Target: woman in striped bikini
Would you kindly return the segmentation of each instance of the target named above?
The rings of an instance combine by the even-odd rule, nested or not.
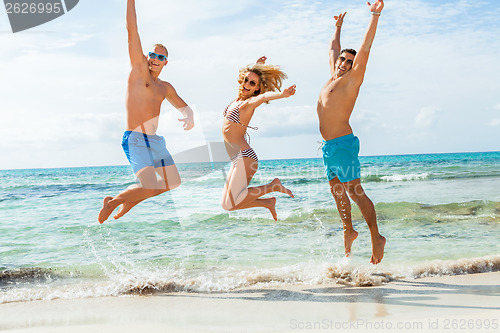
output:
[[[295,84],[281,92],[282,81],[286,78],[286,74],[280,70],[278,66],[269,65],[265,64],[266,57],[261,57],[255,65],[242,68],[238,77],[239,89],[238,97],[228,105],[224,112],[223,129],[223,135],[227,151],[231,159],[231,167],[227,177],[222,199],[222,207],[229,211],[257,207],[264,207],[270,210],[274,220],[278,220],[275,208],[276,201],[274,197],[262,199],[260,197],[271,192],[281,192],[293,197],[292,192],[284,187],[278,177],[268,184],[254,187],[247,187],[258,168],[258,158],[246,139],[247,133],[247,128],[256,129],[248,125],[256,108],[262,104],[273,100],[290,97],[295,94]]]

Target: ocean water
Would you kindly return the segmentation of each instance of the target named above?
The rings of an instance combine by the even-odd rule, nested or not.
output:
[[[143,202],[119,220],[110,219],[100,226],[96,219],[104,196],[117,194],[135,181],[129,166],[0,171],[0,303],[23,301],[182,291],[216,292],[254,286],[276,286],[301,283],[316,284],[336,282],[351,285],[374,285],[400,278],[415,278],[432,275],[449,275],[500,270],[500,152],[362,157],[362,182],[366,192],[375,204],[380,232],[388,239],[382,264],[374,266],[369,263],[371,252],[369,231],[357,207],[353,203],[353,224],[359,233],[350,258],[344,258],[341,222],[325,178],[321,159],[272,160],[262,161],[252,184],[259,185],[277,177],[296,194],[293,199],[283,194],[275,194],[279,221],[275,222],[265,208],[226,212],[219,205],[225,177],[220,169],[229,167],[224,164],[178,164],[183,183],[180,188]]]

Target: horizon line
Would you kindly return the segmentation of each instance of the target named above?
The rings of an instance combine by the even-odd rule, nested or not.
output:
[[[130,167],[130,164],[124,164],[122,165],[100,165],[78,166],[70,166],[48,167],[22,168],[14,168],[0,169],[0,171],[29,170],[38,170],[61,169],[67,169],[90,168],[119,167]],[[360,155],[361,158],[366,157],[379,157],[402,156],[407,156],[430,155],[444,155],[459,154],[482,153],[500,153],[500,151],[465,151],[461,152],[449,152],[427,153],[419,153],[397,154],[364,155]],[[259,161],[278,161],[295,160],[318,159],[322,159],[322,157],[304,157],[302,158],[299,157],[295,158],[288,158],[266,159],[259,159]],[[229,164],[229,161],[207,161],[205,162],[192,162],[176,163],[176,165],[201,164],[199,163],[225,163]]]

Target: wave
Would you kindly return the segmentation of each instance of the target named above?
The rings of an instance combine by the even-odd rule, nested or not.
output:
[[[429,177],[429,173],[423,173],[419,174],[402,174],[400,175],[398,174],[390,176],[385,176],[379,177],[382,179],[381,180],[389,182],[394,181],[404,181],[419,180],[428,179]]]
[[[81,173],[72,178],[61,180],[60,178],[48,179],[34,177],[31,183],[29,176],[21,181],[7,180],[0,184],[0,201],[23,199],[30,197],[44,198],[60,196],[70,193],[101,192],[106,193],[120,191],[133,183],[130,173],[123,171],[119,174],[103,175],[99,180],[93,179],[94,171],[87,176]],[[416,171],[404,172],[393,170],[389,167],[383,167],[379,169],[368,168],[362,172],[361,181],[365,183],[388,183],[445,180],[455,180],[489,178],[500,178],[500,173],[497,169],[472,171],[461,167],[457,170],[452,171],[448,168],[446,172],[439,169],[423,172]],[[253,183],[261,183],[270,181],[275,177],[279,177],[283,183],[289,186],[308,186],[321,185],[327,186],[327,181],[322,167],[312,166],[311,168],[285,169],[262,168],[254,177]],[[224,184],[224,176],[220,169],[215,169],[211,167],[195,165],[180,171],[185,185],[191,184],[205,189],[214,187],[223,188]]]
[[[416,226],[416,224],[425,225],[437,223],[451,223],[467,221],[476,221],[482,223],[500,223],[500,202],[484,200],[473,200],[475,201],[440,204],[431,204],[408,202],[384,202],[374,203],[378,221],[385,223]],[[280,223],[293,225],[311,222],[313,226],[328,224],[338,225],[340,218],[336,205],[330,197],[326,197],[324,201],[317,201],[302,207],[287,211],[280,211]],[[269,217],[265,211],[259,213],[241,212],[237,214],[213,212],[209,213],[186,211],[186,215],[182,217],[183,225],[206,222],[213,226],[225,226],[229,223],[233,223],[237,220],[242,221],[252,221],[252,223],[269,222]],[[362,221],[363,217],[357,206],[352,205],[352,218],[356,221]]]
[[[383,174],[370,174],[362,175],[361,181],[366,183],[373,182],[398,182],[417,181],[426,180],[431,178],[431,174],[427,173],[410,173],[408,174],[393,174],[389,175]]]
[[[412,266],[404,267],[395,267],[391,269],[379,271],[375,268],[361,268],[339,265],[334,265],[328,269],[328,276],[333,279],[337,283],[354,286],[376,286],[396,280],[401,279],[417,279],[425,277],[448,276],[471,274],[500,271],[500,255],[495,256],[489,256],[477,258],[452,260],[436,260]]]
[[[60,184],[34,185],[24,185],[8,187],[2,189],[3,194],[0,194],[0,202],[3,201],[23,199],[36,197],[37,198],[46,198],[59,196],[68,194],[69,193],[82,193],[92,191],[98,192],[111,191],[117,191],[133,184],[131,181],[127,183],[82,183]]]
[[[500,202],[493,201],[473,200],[475,201],[443,204],[429,204],[406,202],[380,202],[375,204],[375,208],[377,215],[379,221],[423,223],[436,222],[449,222],[479,219],[484,222],[500,222]],[[329,202],[327,203],[306,209],[294,210],[284,221],[288,223],[296,223],[313,220],[315,221],[319,220],[323,222],[338,221],[338,213],[334,203]],[[353,219],[362,219],[362,216],[357,207],[353,205]]]
[[[407,182],[412,181],[445,180],[459,180],[468,179],[491,178],[496,178],[500,177],[500,172],[489,172],[485,173],[477,172],[464,172],[448,173],[434,172],[436,173],[428,172],[424,172],[420,173],[416,172],[414,173],[397,173],[368,174],[362,174],[361,181],[364,182]]]
[[[3,287],[11,285],[16,285],[29,283],[44,282],[53,280],[57,278],[56,274],[50,269],[46,269],[40,268],[34,267],[36,268],[21,268],[17,269],[5,270],[0,272],[0,287]]]
[[[458,172],[454,173],[432,172],[417,172],[401,173],[393,172],[389,169],[382,170],[378,173],[363,172],[362,168],[361,183],[368,183],[414,182],[423,181],[448,180],[478,179],[483,178],[496,178],[500,177],[500,172],[489,172],[485,173],[479,172]],[[304,185],[328,183],[325,175],[323,169],[316,169],[318,170],[301,171],[294,175],[293,170],[288,173],[276,174],[275,176],[279,178],[284,184],[293,185]],[[266,177],[267,174],[273,175],[271,170],[266,174],[262,172],[256,174],[255,179],[257,182],[266,180],[270,177]]]
[[[500,271],[500,255],[476,258],[452,260],[435,260],[410,266],[401,264],[397,265],[369,265],[355,266],[350,263],[348,258],[342,258],[336,263],[306,263],[272,268],[244,270],[233,268],[212,268],[204,270],[166,269],[161,270],[141,269],[118,274],[108,273],[107,279],[72,279],[75,281],[49,281],[42,285],[40,279],[35,279],[37,283],[30,285],[24,284],[4,288],[0,298],[0,304],[5,303],[39,300],[68,299],[94,297],[184,292],[226,292],[241,288],[258,287],[262,288],[279,287],[296,284],[323,285],[335,283],[356,287],[376,286],[402,279],[414,279],[433,276],[448,276]],[[15,279],[20,279],[26,282],[26,278],[33,277],[33,272],[45,272],[37,268],[24,270],[25,276],[20,270]]]
[[[384,172],[379,174],[365,173],[362,172],[361,179],[361,183],[381,183],[404,182],[432,181],[439,180],[459,180],[468,179],[491,178],[496,178],[500,177],[500,172],[492,173],[471,173],[467,174],[463,173],[449,174],[427,172],[401,173],[390,173],[388,169]],[[303,175],[297,175],[295,176],[287,174],[282,176],[280,175],[276,175],[284,184],[293,185],[328,184],[327,180],[322,169],[317,172],[308,172]],[[259,181],[259,173],[257,173],[255,179]],[[264,181],[270,177],[266,177]]]

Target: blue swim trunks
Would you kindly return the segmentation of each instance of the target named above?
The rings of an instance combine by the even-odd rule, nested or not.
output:
[[[123,134],[122,145],[124,151],[135,174],[140,170],[147,166],[160,167],[174,165],[173,158],[166,148],[166,144],[165,140],[162,136],[154,135],[148,135],[141,132],[127,131]]]
[[[351,133],[331,140],[325,141],[322,148],[323,154],[323,159],[327,176],[329,181],[337,177],[339,178],[340,182],[348,182],[360,178],[361,174],[361,169],[358,157],[360,147],[359,144],[359,139]]]

